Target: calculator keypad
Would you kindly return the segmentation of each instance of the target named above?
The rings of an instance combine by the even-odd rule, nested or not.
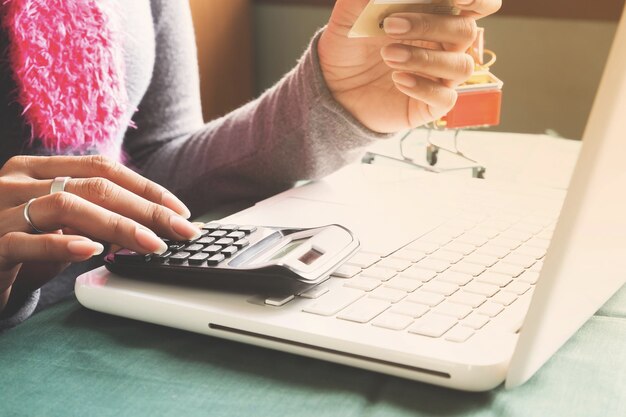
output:
[[[196,267],[209,266],[213,267],[225,260],[234,256],[250,244],[248,237],[258,229],[254,226],[222,225],[214,222],[202,225],[203,235],[195,241],[180,242],[163,239],[168,246],[168,251],[161,255],[152,254],[146,255],[140,254],[127,249],[123,249],[115,253],[115,262],[126,264],[140,264],[148,262],[167,265],[187,265]]]

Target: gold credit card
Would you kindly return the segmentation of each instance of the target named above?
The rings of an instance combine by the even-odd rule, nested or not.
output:
[[[461,12],[454,5],[454,0],[371,0],[359,17],[349,32],[349,37],[355,38],[381,36],[385,35],[382,25],[383,20],[390,15],[396,13],[403,13],[407,12],[437,14],[451,14],[456,15]]]

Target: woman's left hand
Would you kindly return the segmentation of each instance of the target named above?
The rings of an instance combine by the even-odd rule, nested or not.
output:
[[[501,7],[501,0],[456,0],[457,6],[463,13],[459,16],[449,16],[414,13],[395,14],[385,19],[384,26],[387,36],[371,38],[348,38],[348,32],[369,0],[337,0],[331,19],[318,44],[321,68],[328,86],[336,100],[346,108],[358,120],[372,130],[383,133],[394,132],[416,127],[438,119],[447,114],[456,103],[457,95],[454,87],[468,79],[474,68],[474,61],[465,52],[475,40],[477,32],[475,19],[494,13]]]

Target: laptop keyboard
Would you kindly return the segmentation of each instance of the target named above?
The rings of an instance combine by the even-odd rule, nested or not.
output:
[[[335,318],[361,325],[369,325],[394,331],[400,331],[460,343],[467,341],[518,300],[522,296],[534,290],[554,228],[561,201],[550,205],[552,209],[528,215],[518,210],[517,214],[483,214],[476,211],[464,214],[397,250],[389,256],[368,252],[359,252],[333,274],[331,280],[341,280],[341,285],[320,285],[300,295],[311,300],[303,305],[303,313]]]

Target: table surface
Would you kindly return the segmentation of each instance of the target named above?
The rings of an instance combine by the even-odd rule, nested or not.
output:
[[[164,416],[168,415],[201,416],[468,416],[626,416],[626,288],[622,288],[527,384],[510,392],[500,388],[487,393],[464,393],[334,364],[98,313],[83,308],[73,299],[38,314],[20,326],[0,335],[0,416]],[[486,163],[495,147],[506,149],[506,154],[519,146],[527,150],[510,159],[508,179],[534,182],[539,179],[555,186],[567,184],[567,176],[558,171],[553,178],[537,176],[538,161],[546,161],[545,172],[552,171],[544,150],[551,149],[558,160],[570,158],[561,169],[571,169],[579,144],[525,135],[474,134],[477,139],[467,146],[492,144],[480,156]],[[500,172],[497,163],[507,166],[506,159],[493,157],[494,164],[485,163],[493,174]],[[522,156],[526,163],[516,160]]]

